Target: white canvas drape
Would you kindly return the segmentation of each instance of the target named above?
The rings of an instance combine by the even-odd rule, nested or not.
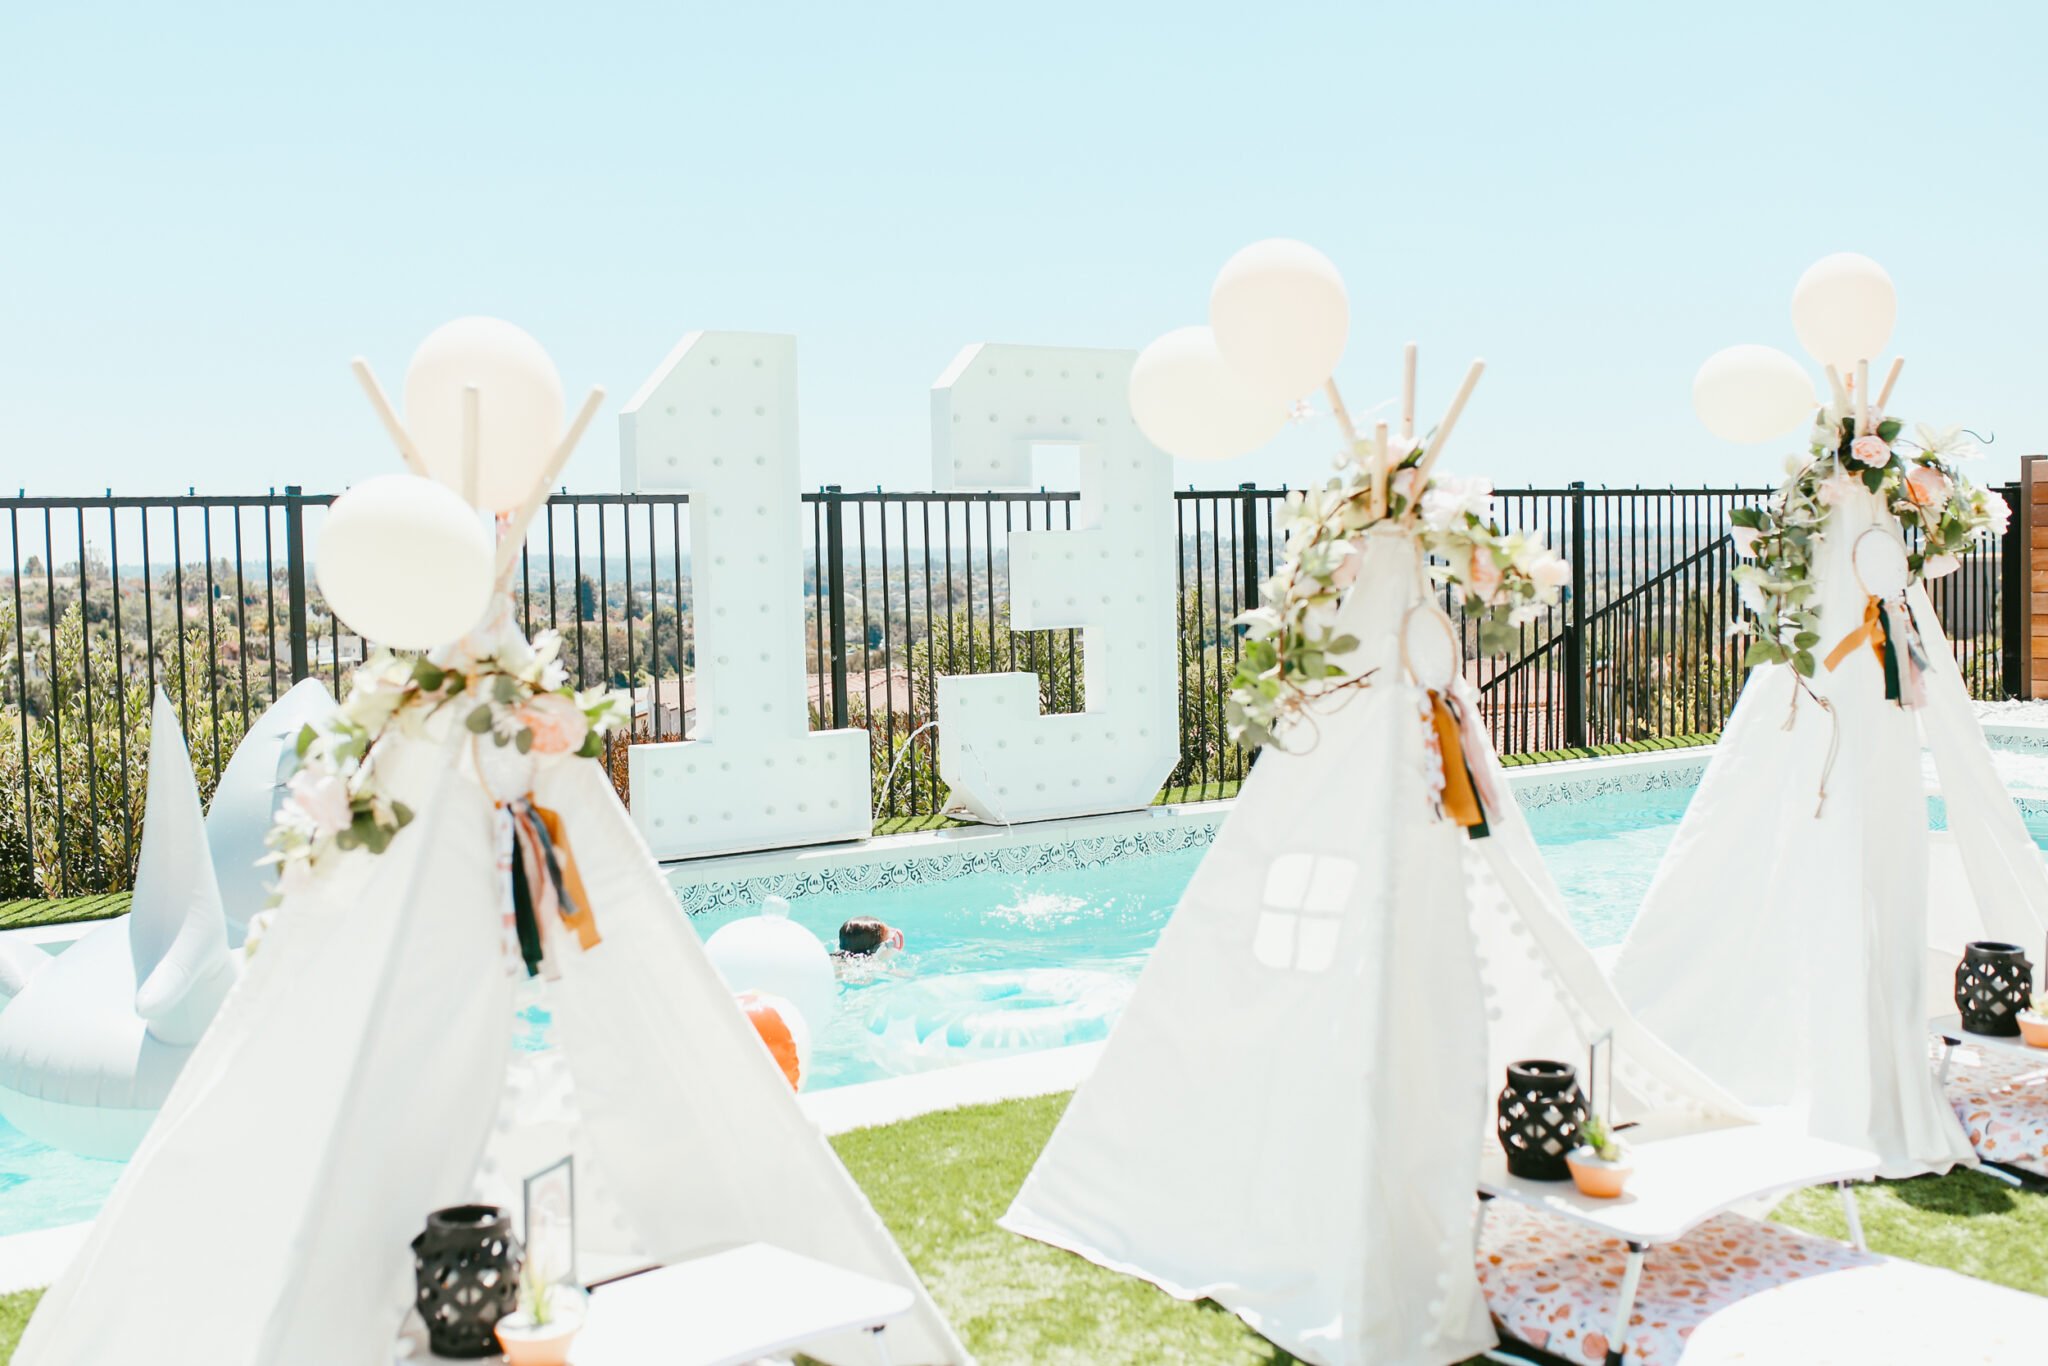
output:
[[[288,902],[187,1068],[74,1263],[42,1302],[15,1359],[23,1366],[149,1361],[165,1366],[386,1366],[411,1289],[410,1241],[431,1209],[467,1199],[496,1113],[511,1035],[511,988],[502,961],[494,812],[481,787],[438,746],[391,740],[395,792],[422,813],[384,856],[347,858],[313,895]],[[564,815],[605,943],[565,961],[557,1017],[590,1149],[645,1253],[664,1259],[761,1239],[913,1288],[918,1308],[889,1333],[898,1361],[959,1362],[968,1359],[884,1229],[738,1013],[595,764],[571,761],[546,773],[538,798]],[[846,1341],[813,1349],[828,1362],[871,1360],[870,1344]]]
[[[1474,841],[1430,810],[1417,691],[1401,672],[1397,631],[1422,590],[1413,538],[1376,533],[1343,618],[1376,678],[1291,732],[1261,757],[1159,942],[1093,1076],[1078,1092],[1002,1225],[1151,1281],[1180,1298],[1211,1297],[1298,1357],[1335,1366],[1436,1366],[1465,1359],[1495,1342],[1471,1262],[1475,1180],[1505,1062],[1528,1055],[1580,1059],[1590,1037],[1615,1026],[1625,1060],[1623,1112],[1676,1103],[1732,1115],[1735,1104],[1634,1026],[1565,920],[1504,780],[1490,838]]]
[[[2041,860],[1996,775],[1957,667],[1927,595],[1915,586],[1908,598],[1930,665],[1925,709],[1906,711],[1884,700],[1881,667],[1867,648],[1857,648],[1833,671],[1819,669],[1811,687],[1832,704],[1840,735],[1824,805],[1818,796],[1831,740],[1830,718],[1780,665],[1752,673],[1618,958],[1614,980],[1638,1015],[1676,1048],[1750,1104],[1788,1109],[1816,1135],[1877,1151],[1889,1176],[1941,1171],[1972,1158],[1970,1145],[1928,1068],[1927,1020],[1947,999],[1944,986],[1966,940],[1990,935],[2040,945],[2048,894]],[[1851,567],[1856,538],[1873,526],[1896,534],[1896,519],[1875,497],[1860,492],[1833,508],[1816,559],[1822,656],[1862,621],[1866,598]],[[1929,833],[1921,757],[1922,731],[1936,761],[1966,882],[1944,880],[1930,922]]]

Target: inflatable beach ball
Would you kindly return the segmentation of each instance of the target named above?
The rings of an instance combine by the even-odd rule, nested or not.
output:
[[[786,999],[767,993],[748,991],[737,994],[735,999],[793,1089],[800,1090],[809,1072],[811,1045],[810,1032],[800,1012]]]
[[[814,934],[789,918],[789,903],[781,897],[769,896],[760,914],[732,922],[715,932],[706,943],[706,953],[729,989],[736,993],[752,991],[780,997],[793,1005],[812,1029],[823,1030],[830,1024],[837,1006],[838,988],[828,949]]]

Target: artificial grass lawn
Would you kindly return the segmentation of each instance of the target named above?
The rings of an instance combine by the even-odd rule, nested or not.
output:
[[[0,1363],[10,1360],[35,1306],[42,1293],[39,1289],[0,1295]]]
[[[839,1137],[834,1144],[965,1343],[982,1362],[1280,1362],[1294,1361],[1213,1303],[1185,1304],[1136,1279],[1107,1271],[1075,1256],[1008,1233],[995,1226],[1049,1136],[1068,1099],[1063,1095],[944,1112]],[[1953,1269],[2033,1293],[2048,1294],[2048,1193],[2017,1191],[1975,1172],[1858,1188],[1867,1242],[1877,1251]],[[1838,1238],[1845,1234],[1838,1198],[1832,1187],[1798,1192],[1773,1216],[1802,1229]]]

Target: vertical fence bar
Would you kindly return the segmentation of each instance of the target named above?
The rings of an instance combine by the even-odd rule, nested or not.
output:
[[[306,680],[310,672],[309,664],[303,510],[303,489],[297,485],[287,485],[285,489],[288,636],[293,684]]]
[[[1571,748],[1587,745],[1586,674],[1585,632],[1586,628],[1586,600],[1591,589],[1586,580],[1586,531],[1584,509],[1585,487],[1583,481],[1574,481],[1568,487],[1568,535],[1572,585],[1569,622],[1564,650],[1565,690],[1565,744]]]
[[[841,730],[848,726],[847,666],[845,637],[846,619],[844,596],[844,538],[842,516],[841,485],[826,485],[819,492],[825,510],[827,562],[825,577],[828,596],[832,713],[832,728]]]
[[[2001,684],[2006,697],[2024,697],[2028,693],[2030,641],[2029,619],[2032,589],[2030,532],[2031,502],[2023,463],[2023,478],[2004,489],[2012,513],[2001,543],[2002,595],[2000,616],[2001,654]]]

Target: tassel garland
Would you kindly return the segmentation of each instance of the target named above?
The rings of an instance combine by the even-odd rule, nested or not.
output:
[[[1445,816],[1464,828],[1469,838],[1486,838],[1490,833],[1486,813],[1489,808],[1499,809],[1483,764],[1474,765],[1473,756],[1482,752],[1477,719],[1462,700],[1431,690],[1426,691],[1430,725],[1444,780],[1439,803]]]
[[[1867,644],[1875,656],[1883,675],[1886,699],[1906,710],[1921,707],[1926,703],[1924,676],[1929,663],[1905,596],[1889,603],[1872,594],[1867,598],[1863,619],[1856,629],[1843,637],[1826,657],[1825,666],[1831,672],[1852,655],[1858,647]]]

